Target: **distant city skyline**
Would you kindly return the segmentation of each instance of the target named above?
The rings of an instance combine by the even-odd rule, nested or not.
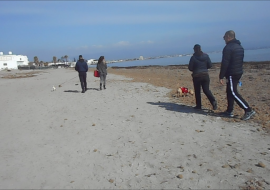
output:
[[[83,55],[86,59],[97,59],[103,54],[107,60],[129,59],[142,57],[151,57],[168,55],[192,53],[194,44],[200,44],[204,52],[217,51],[222,51],[225,44],[223,38],[224,33],[228,30],[235,30],[236,38],[240,40],[245,49],[261,47],[269,47],[270,20],[269,1],[228,1],[223,1],[0,1],[1,30],[0,51],[7,55],[10,50],[15,54],[26,55],[31,62],[36,55],[40,61],[50,62],[55,55],[58,59],[67,54],[70,60],[77,59],[79,55]]]

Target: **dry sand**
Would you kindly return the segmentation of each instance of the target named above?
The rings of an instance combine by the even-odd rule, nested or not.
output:
[[[109,73],[120,74],[134,79],[133,81],[150,83],[156,86],[165,87],[171,90],[168,96],[171,100],[173,102],[185,105],[195,106],[195,97],[188,95],[189,96],[179,98],[175,97],[177,88],[183,86],[193,90],[193,86],[191,74],[186,65],[177,65],[173,66],[153,66],[121,68],[114,68],[110,69]],[[263,130],[270,132],[270,90],[269,86],[270,82],[270,61],[264,62],[248,62],[244,63],[244,73],[241,79],[243,86],[238,88],[239,92],[247,101],[257,114],[250,120],[247,122],[253,122],[258,123],[262,126]],[[218,77],[220,69],[220,63],[215,63],[209,71],[210,77],[211,79],[210,88],[218,103],[218,110],[215,111],[214,115],[226,110],[227,106],[226,92],[226,86],[220,85]],[[242,109],[235,103],[234,109],[235,107],[234,114],[238,116],[233,119],[222,118],[225,120],[231,122],[241,122],[240,118],[242,117],[244,113]],[[209,109],[213,109],[206,96],[202,92],[202,103],[204,108]]]
[[[99,79],[93,77],[93,73],[89,70],[88,77],[88,91],[82,95],[77,74],[73,69],[51,69],[37,72],[21,71],[0,71],[1,117],[1,138],[0,189],[137,189],[249,189],[270,189],[269,173],[270,165],[270,140],[267,131],[262,130],[262,125],[255,122],[228,122],[219,117],[213,116],[203,111],[196,112],[188,105],[173,101],[168,95],[172,89],[141,82],[132,82],[132,78],[122,76],[109,73],[107,80],[107,90],[98,91]],[[55,91],[51,91],[53,85],[57,86]]]

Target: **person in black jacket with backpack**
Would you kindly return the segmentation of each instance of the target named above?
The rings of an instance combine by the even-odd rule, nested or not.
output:
[[[79,59],[76,63],[75,68],[76,71],[78,71],[80,81],[82,90],[82,93],[86,93],[84,92],[87,91],[87,86],[86,77],[87,79],[88,66],[84,59],[82,55],[79,55]]]
[[[217,103],[214,96],[213,95],[209,88],[210,82],[210,78],[208,73],[208,69],[212,67],[212,63],[208,55],[202,52],[201,50],[201,46],[198,44],[196,44],[193,49],[194,49],[194,53],[192,57],[190,58],[189,65],[188,67],[190,71],[192,71],[193,82],[195,93],[196,104],[195,109],[201,109],[202,106],[201,101],[201,86],[205,95],[206,95],[213,107],[213,111],[217,109]]]
[[[224,85],[223,79],[226,78],[227,87],[226,88],[227,100],[228,106],[227,104],[227,109],[223,114],[229,117],[234,117],[233,113],[234,101],[245,111],[245,113],[241,119],[243,120],[247,120],[251,118],[255,113],[255,111],[251,109],[247,102],[246,102],[238,92],[237,90],[237,86],[240,80],[243,73],[243,68],[244,50],[242,46],[241,47],[241,42],[235,38],[235,32],[231,30],[230,30],[225,33],[224,38],[226,45],[223,50],[222,60],[219,77],[220,81],[221,84]]]

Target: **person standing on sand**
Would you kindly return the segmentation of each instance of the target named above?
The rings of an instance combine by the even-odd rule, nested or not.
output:
[[[214,110],[218,109],[217,108],[217,102],[215,98],[209,88],[210,82],[210,78],[208,73],[208,69],[212,67],[212,63],[208,55],[202,52],[201,50],[201,46],[198,44],[196,44],[193,49],[194,49],[194,53],[192,57],[190,59],[188,67],[190,71],[192,71],[193,82],[195,93],[196,104],[195,109],[200,109],[202,108],[201,99],[201,87],[202,87],[204,94],[205,94],[212,105]]]
[[[243,73],[243,68],[244,50],[242,46],[241,45],[240,41],[235,38],[235,32],[232,30],[228,30],[225,34],[223,38],[225,41],[226,45],[223,50],[221,67],[220,70],[219,79],[221,84],[224,85],[224,80],[223,82],[224,77],[226,78],[227,88],[226,86],[227,102],[227,110],[222,114],[229,117],[234,117],[233,113],[234,101],[245,111],[245,113],[241,119],[243,120],[247,120],[251,118],[256,112],[250,108],[248,104],[237,91],[237,86],[241,77]]]
[[[102,85],[103,83],[103,88],[106,89],[106,82],[107,68],[107,64],[105,60],[104,56],[100,56],[100,57],[97,64],[96,68],[99,72],[100,76],[100,90],[102,90]]]
[[[86,77],[87,79],[88,66],[84,59],[82,55],[79,55],[79,59],[76,63],[75,68],[76,71],[78,71],[80,81],[81,85],[82,91],[81,93],[85,93],[86,90],[87,92],[87,86]]]

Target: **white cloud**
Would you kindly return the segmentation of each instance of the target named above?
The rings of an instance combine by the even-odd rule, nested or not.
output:
[[[142,41],[138,44],[153,44],[155,42],[153,41],[150,40],[146,41]]]
[[[104,46],[102,45],[93,45],[90,47],[97,48],[104,48]]]
[[[132,45],[127,41],[121,41],[116,43],[112,46],[125,46]]]
[[[79,50],[84,50],[90,48],[86,45],[82,45],[84,46],[75,47],[74,49]]]

